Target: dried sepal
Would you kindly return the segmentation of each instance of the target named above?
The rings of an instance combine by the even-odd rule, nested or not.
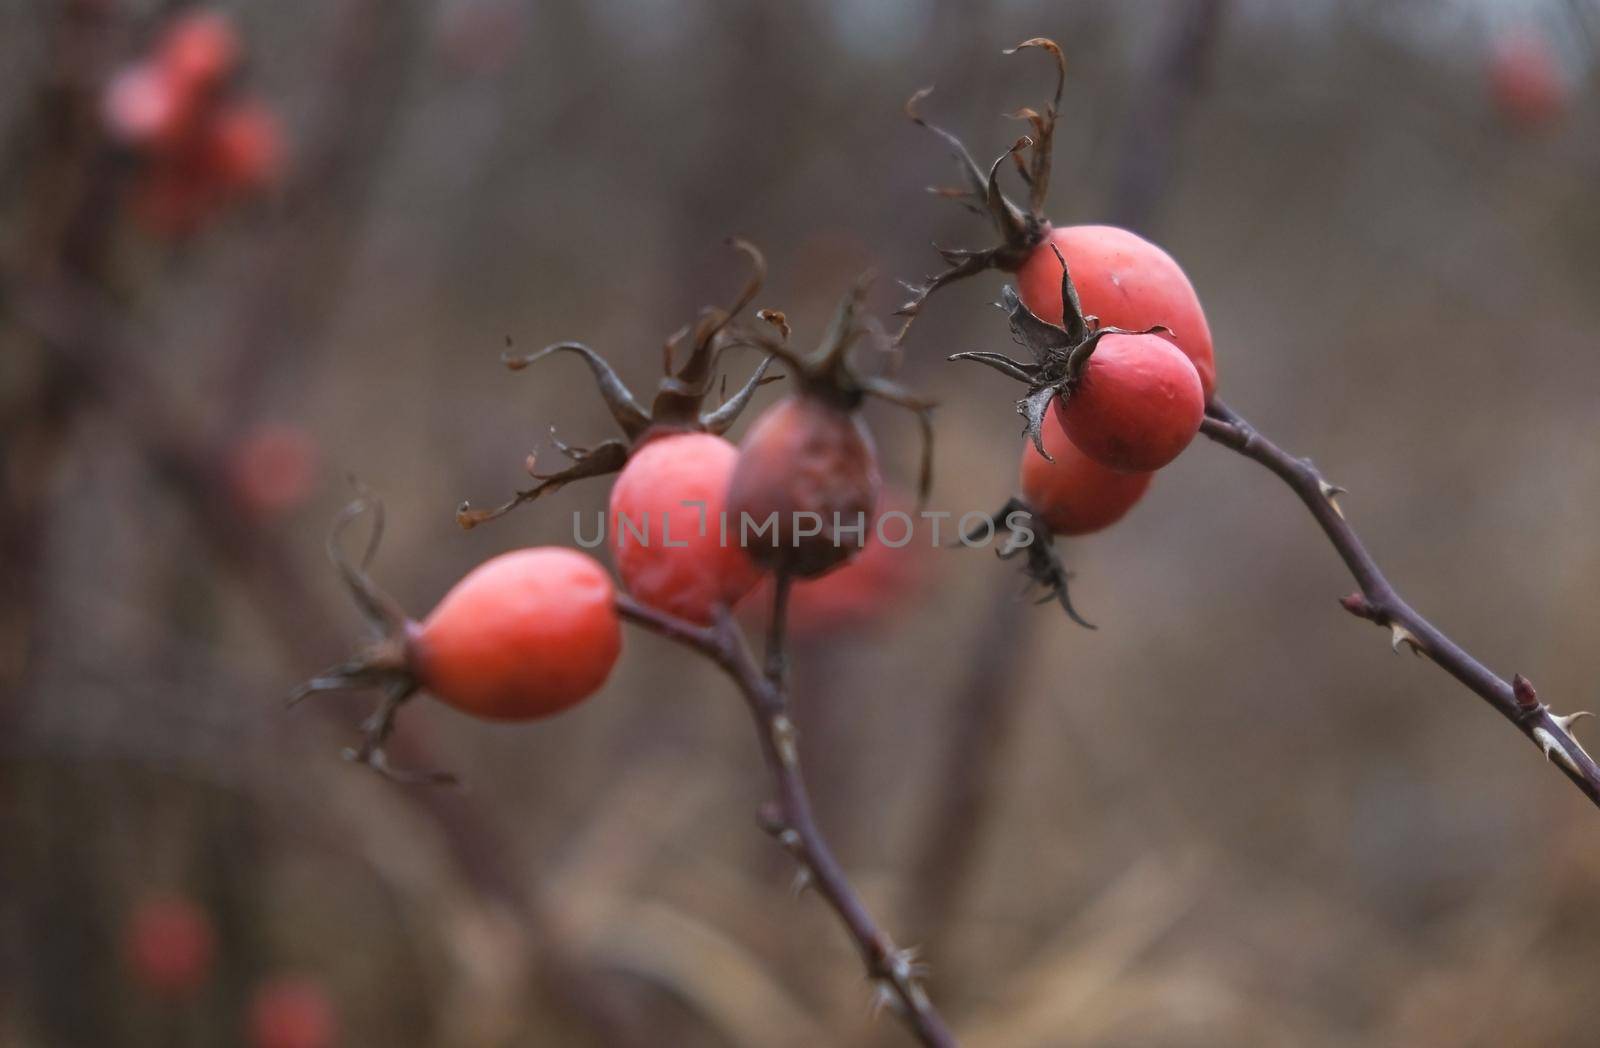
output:
[[[1004,287],[999,305],[1008,315],[1013,341],[1028,351],[1034,363],[1025,363],[995,352],[971,351],[951,355],[950,360],[970,360],[981,363],[1029,386],[1027,394],[1017,401],[1017,411],[1025,420],[1025,435],[1046,460],[1054,461],[1043,446],[1042,425],[1054,397],[1069,398],[1100,340],[1111,334],[1135,335],[1165,333],[1167,329],[1159,326],[1140,331],[1098,326],[1097,319],[1082,313],[1070,274],[1062,258],[1062,296],[1066,326],[1053,325],[1031,312],[1011,285]]]
[[[795,375],[804,391],[854,410],[867,397],[877,398],[916,414],[922,442],[918,484],[919,504],[924,503],[931,488],[933,432],[931,413],[937,404],[886,377],[896,369],[901,359],[898,342],[889,338],[875,319],[863,316],[864,301],[875,275],[868,271],[857,278],[840,302],[818,346],[808,354],[796,350],[788,343],[791,332],[787,317],[779,310],[762,309],[756,314],[770,329],[740,329],[729,333],[729,345],[753,348],[784,363]],[[864,367],[855,351],[863,347],[875,354],[875,367]]]
[[[571,352],[581,357],[593,373],[603,401],[613,417],[630,439],[636,438],[650,426],[651,418],[607,361],[587,345],[576,342],[559,342],[528,354],[518,354],[509,349],[502,355],[502,361],[509,369],[519,371],[544,358],[558,352]]]
[[[729,308],[705,307],[693,323],[677,330],[663,345],[663,376],[647,411],[608,362],[591,348],[579,342],[559,342],[525,355],[508,348],[501,358],[508,368],[519,371],[553,353],[567,352],[579,355],[591,369],[603,401],[624,434],[624,440],[609,439],[587,448],[554,443],[573,463],[565,469],[548,475],[535,472],[536,457],[530,455],[526,471],[540,483],[516,492],[511,499],[495,507],[479,511],[465,500],[456,508],[456,522],[466,530],[503,515],[518,507],[575,481],[621,471],[631,451],[650,436],[660,432],[701,431],[720,435],[729,429],[761,385],[778,379],[767,375],[771,359],[762,361],[738,391],[715,408],[705,410],[704,402],[718,384],[718,364],[730,341],[724,337],[730,322],[753,301],[764,283],[767,265],[761,252],[747,241],[732,236],[726,242],[747,259],[751,271]]]
[[[1001,242],[987,249],[955,251],[939,249],[948,268],[911,287],[913,297],[897,311],[905,320],[896,339],[902,342],[926,301],[938,288],[992,268],[1015,271],[1045,237],[1050,226],[1043,212],[1051,174],[1053,141],[1065,79],[1065,60],[1060,48],[1050,39],[1035,37],[1003,52],[1008,55],[1033,48],[1049,52],[1057,62],[1056,90],[1043,112],[1025,107],[1010,115],[1028,121],[1032,134],[1019,138],[984,171],[956,135],[924,119],[919,104],[933,92],[931,86],[915,92],[906,103],[905,112],[913,122],[937,135],[950,148],[965,183],[965,188],[934,187],[931,191],[989,219]],[[1006,198],[998,186],[998,172],[1009,159],[1029,192],[1026,208]]]
[[[1025,500],[1013,496],[979,529],[975,529],[963,537],[964,542],[972,544],[991,532],[1009,532],[1009,538],[996,552],[1000,560],[1011,560],[1019,556],[1024,556],[1023,572],[1030,588],[1042,592],[1036,603],[1056,602],[1074,623],[1091,630],[1098,628],[1078,614],[1070,599],[1069,584],[1073,576],[1067,569],[1055,547],[1053,533],[1035,513]],[[1028,536],[1027,542],[1022,540],[1023,534]]]
[[[570,446],[551,435],[557,449],[573,463],[565,469],[549,474],[533,474],[539,482],[530,488],[517,491],[509,501],[488,509],[474,509],[468,501],[463,501],[456,510],[456,523],[467,530],[504,515],[519,506],[553,492],[574,481],[616,473],[626,465],[632,446],[624,440],[610,439],[591,447]]]
[[[356,656],[325,670],[297,686],[287,698],[290,708],[311,695],[329,691],[381,689],[384,696],[377,709],[363,722],[361,744],[344,752],[345,759],[366,765],[387,778],[406,783],[451,783],[456,777],[443,772],[420,772],[397,768],[388,761],[384,746],[392,734],[398,709],[417,691],[419,684],[409,665],[408,641],[414,625],[397,604],[366,575],[382,535],[384,514],[381,500],[356,481],[357,496],[337,514],[328,539],[328,554],[376,637]],[[342,538],[350,523],[370,510],[374,522],[359,563],[352,563],[343,551]]]

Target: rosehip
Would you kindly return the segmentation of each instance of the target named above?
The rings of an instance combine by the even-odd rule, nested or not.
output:
[[[1154,474],[1120,472],[1104,467],[1079,450],[1067,437],[1054,411],[1043,420],[1042,433],[1044,447],[1054,461],[1047,460],[1030,444],[1024,445],[1020,471],[1020,490],[1030,510],[1056,535],[1081,535],[1099,531],[1117,522],[1145,495]]]
[[[229,19],[219,11],[199,10],[180,15],[165,33],[159,49],[158,60],[163,69],[171,75],[182,92],[203,92],[215,88],[234,71],[239,61],[241,50],[239,39]]]
[[[276,115],[265,105],[255,100],[246,100],[232,104],[217,114],[211,133],[211,164],[218,179],[228,188],[240,191],[256,190],[275,183],[283,171],[283,135]]]
[[[303,978],[280,978],[259,986],[251,997],[249,1016],[250,1043],[253,1048],[330,1048],[335,1043],[337,1022],[333,1005],[319,983]]]
[[[1127,230],[1101,224],[1055,228],[1029,255],[1017,274],[1018,290],[1024,304],[1044,321],[1058,325],[1064,323],[1061,290],[1062,263],[1053,249],[1058,249],[1069,267],[1085,314],[1096,317],[1101,325],[1136,330],[1165,327],[1169,337],[1196,367],[1207,399],[1215,390],[1215,368],[1212,338],[1199,298],[1183,270],[1163,249]]]
[[[850,408],[804,393],[785,398],[761,415],[746,434],[728,492],[730,527],[738,526],[745,551],[756,562],[772,570],[804,578],[822,574],[856,554],[873,524],[881,482],[872,439],[860,417]]]
[[[1103,334],[1069,394],[1055,400],[1055,411],[1068,438],[1085,454],[1103,466],[1123,472],[1149,472],[1161,468],[1179,455],[1197,434],[1204,414],[1205,399],[1200,379],[1192,363],[1168,341],[1154,334]]]
[[[752,262],[753,272],[735,303],[728,311],[707,307],[693,326],[684,328],[667,343],[665,372],[648,412],[602,357],[581,343],[559,343],[527,356],[507,355],[506,364],[517,370],[558,351],[577,354],[591,367],[603,400],[625,436],[584,449],[557,444],[573,461],[569,468],[548,474],[535,473],[532,458],[528,467],[538,483],[497,508],[480,512],[463,503],[456,517],[463,527],[472,527],[575,480],[621,472],[612,491],[610,520],[620,577],[626,590],[643,603],[702,624],[710,622],[717,606],[733,603],[756,583],[759,573],[736,547],[737,523],[731,520],[726,544],[722,524],[728,482],[737,456],[733,446],[721,438],[761,385],[771,360],[764,360],[743,387],[718,408],[706,410],[703,403],[715,384],[715,363],[725,345],[724,328],[757,294],[765,273],[765,261],[752,245],[732,242]]]
[[[526,720],[549,716],[574,705],[601,688],[618,659],[621,645],[620,621],[611,578],[591,556],[565,548],[526,548],[490,559],[463,577],[420,624],[414,621],[364,573],[383,528],[382,505],[364,492],[339,515],[329,541],[329,554],[377,638],[356,656],[301,684],[290,696],[291,705],[316,692],[364,688],[382,689],[385,700],[363,727],[363,745],[345,756],[403,781],[453,781],[447,773],[399,773],[389,766],[384,749],[401,706],[421,688],[461,711],[490,720]],[[344,527],[371,507],[376,521],[361,565],[350,563],[339,546]]]
[[[215,933],[209,916],[192,901],[178,895],[148,899],[140,903],[132,914],[126,927],[124,945],[127,960],[135,978],[151,991],[170,996],[184,996],[198,990],[210,974],[215,954]]]
[[[298,507],[309,497],[317,476],[317,445],[312,437],[297,426],[277,423],[263,425],[246,434],[231,451],[228,458],[227,475],[234,497],[246,509],[259,516],[275,516]]]
[[[103,103],[103,117],[112,135],[126,145],[141,147],[169,146],[182,136],[186,108],[179,89],[165,70],[146,64],[139,64],[127,68],[116,74],[107,86]]]
[[[521,550],[498,556],[477,567],[457,583],[408,638],[408,663],[418,682],[441,701],[470,714],[492,720],[525,720],[545,717],[569,708],[601,689],[621,653],[621,634],[612,581],[596,560],[572,549],[548,547]]]
[[[1493,42],[1488,72],[1491,95],[1504,116],[1515,125],[1530,128],[1546,124],[1561,114],[1567,103],[1567,87],[1560,74],[1558,61],[1546,37],[1535,31],[1524,29],[1505,33]]]
[[[921,587],[925,573],[927,548],[921,545],[922,537],[914,535],[905,544],[891,545],[882,541],[874,528],[858,556],[818,578],[797,580],[789,598],[788,623],[795,636],[818,638],[880,624],[896,608],[902,605]],[[885,528],[885,536],[898,543],[902,531],[892,524]]]
[[[690,432],[664,435],[647,441],[632,454],[611,490],[609,522],[615,546],[617,570],[625,589],[645,604],[701,624],[710,623],[716,607],[733,605],[759,581],[760,573],[737,546],[738,523],[725,514],[729,483],[740,455],[734,445],[717,435]]]
[[[766,310],[759,314],[776,334],[746,332],[740,345],[753,346],[786,363],[800,383],[800,391],[767,409],[745,436],[728,495],[730,521],[738,521],[741,543],[753,560],[785,577],[815,577],[839,565],[858,552],[874,525],[881,480],[871,436],[857,412],[868,395],[916,412],[924,435],[919,498],[926,496],[931,476],[931,405],[880,374],[862,374],[851,361],[851,349],[863,342],[882,355],[879,365],[897,360],[895,347],[877,330],[858,319],[870,279],[862,277],[843,299],[819,348],[804,356],[788,346],[789,324],[781,312]]]

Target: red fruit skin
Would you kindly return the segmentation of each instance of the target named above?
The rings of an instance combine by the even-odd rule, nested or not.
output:
[[[103,119],[111,135],[123,144],[143,149],[170,149],[181,141],[187,129],[191,107],[187,104],[182,91],[165,70],[151,64],[137,64],[124,69],[113,76],[106,88],[102,103]]]
[[[408,649],[411,669],[421,684],[446,704],[483,719],[507,721],[536,719],[557,713],[590,696],[605,683],[620,653],[621,633],[611,578],[595,559],[574,550],[554,546],[514,551],[485,561],[458,582],[411,635]]]
[[[1204,393],[1195,367],[1172,343],[1155,335],[1111,335],[1101,337],[1069,397],[1054,399],[1055,412],[1067,437],[1087,456],[1103,466],[1121,472],[1150,472],[1165,466],[1186,448],[1198,431],[1204,412]]]
[[[201,92],[214,89],[236,69],[241,55],[240,40],[229,19],[218,11],[196,10],[179,16],[170,26],[163,37],[157,57],[158,62],[184,92]]]
[[[805,393],[785,397],[762,414],[745,435],[728,494],[730,541],[740,541],[742,521],[750,519],[752,529],[743,550],[759,565],[798,577],[816,577],[856,555],[873,525],[881,484],[874,446],[868,430],[854,411]],[[797,537],[798,524],[809,530],[816,522],[799,514],[817,514],[823,523],[819,534]],[[775,513],[778,525],[757,536],[753,531]],[[859,535],[853,530],[864,514],[865,524]],[[844,528],[834,529],[835,515]]]
[[[1023,303],[1044,321],[1062,325],[1061,266],[1050,245],[1059,248],[1068,265],[1084,312],[1098,318],[1101,325],[1139,331],[1160,325],[1172,330],[1172,339],[1196,367],[1207,400],[1216,389],[1213,340],[1201,303],[1190,281],[1175,260],[1160,247],[1127,230],[1100,224],[1054,228],[1017,272],[1018,293]]]
[[[1054,461],[1047,460],[1028,442],[1023,449],[1020,471],[1020,489],[1031,510],[1056,535],[1076,536],[1097,532],[1119,521],[1146,493],[1154,474],[1120,472],[1104,467],[1083,453],[1068,439],[1055,412],[1046,414],[1042,428],[1043,445]]]
[[[786,617],[791,635],[800,640],[822,640],[843,634],[867,632],[889,621],[893,612],[915,597],[927,578],[931,548],[928,537],[913,527],[909,540],[897,546],[880,542],[875,524],[859,554],[843,565],[816,578],[795,580],[789,599]],[[741,608],[756,616],[769,614],[773,590],[769,579],[753,590]],[[914,524],[917,518],[910,498],[885,496],[885,505],[906,513]],[[884,524],[884,535],[899,544],[907,529],[905,523],[897,519]]]
[[[216,178],[229,189],[244,192],[262,189],[277,182],[281,176],[284,165],[283,133],[276,115],[264,104],[254,99],[232,104],[218,113],[210,133],[210,166]]]
[[[1515,126],[1533,129],[1551,122],[1564,111],[1567,101],[1567,89],[1559,71],[1559,64],[1545,35],[1529,30],[1506,32],[1495,41],[1490,56],[1488,73],[1491,96],[1505,118]]]
[[[267,423],[253,429],[236,444],[228,456],[227,479],[236,501],[250,513],[265,518],[280,516],[302,505],[310,495],[317,479],[318,447],[314,439],[298,426],[280,423]]]
[[[210,975],[215,955],[215,932],[209,916],[196,904],[181,896],[150,898],[138,905],[130,917],[125,933],[124,950],[132,975],[144,987],[163,996],[182,997],[191,995],[202,987]]]
[[[737,521],[729,521],[726,542],[723,537],[727,492],[740,452],[724,438],[705,433],[681,433],[656,437],[639,446],[616,481],[611,492],[609,520],[618,572],[625,590],[645,604],[700,624],[710,624],[717,606],[732,606],[760,581],[761,571],[738,546]]]
[[[249,1014],[250,1045],[254,1048],[331,1048],[337,1037],[337,1023],[335,1009],[327,995],[316,982],[298,978],[280,978],[259,987],[252,996]]]

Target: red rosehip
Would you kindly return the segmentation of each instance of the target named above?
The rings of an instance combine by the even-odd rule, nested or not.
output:
[[[210,161],[217,178],[228,188],[239,191],[257,190],[275,183],[281,175],[284,161],[283,134],[276,115],[264,104],[256,100],[244,100],[224,108],[217,114],[211,132]]]
[[[728,493],[729,528],[743,543],[746,553],[761,566],[798,577],[815,577],[843,563],[859,550],[874,520],[881,483],[872,437],[854,410],[828,402],[824,397],[802,393],[785,397],[759,416],[744,438]]]
[[[408,638],[408,663],[418,682],[445,703],[470,714],[492,720],[528,720],[556,714],[593,694],[605,683],[621,651],[621,633],[612,580],[595,559],[569,548],[545,547],[509,552],[481,564],[457,583]]]
[[[252,996],[249,1014],[250,1045],[254,1048],[329,1048],[335,1043],[337,1022],[334,1006],[326,993],[318,983],[305,978],[280,978],[259,986]]]
[[[1143,497],[1154,475],[1148,472],[1133,473],[1113,471],[1090,458],[1069,440],[1054,412],[1046,414],[1042,426],[1042,442],[1054,461],[1047,460],[1028,442],[1023,448],[1020,472],[1020,490],[1029,507],[1055,535],[1081,535],[1099,531],[1117,522]]]
[[[124,948],[132,974],[147,989],[166,996],[187,996],[198,990],[210,976],[215,954],[215,932],[209,916],[195,903],[179,895],[146,899],[132,912],[125,930]]]
[[[1567,103],[1567,88],[1560,71],[1560,66],[1548,39],[1539,32],[1522,29],[1505,33],[1494,41],[1489,61],[1488,77],[1492,97],[1504,117],[1514,125],[1526,128],[1534,128],[1548,123],[1560,115]]]
[[[740,453],[728,440],[706,433],[689,432],[653,437],[633,452],[611,491],[609,524],[615,546],[617,567],[624,589],[643,603],[697,623],[709,623],[717,606],[732,606],[759,581],[760,571],[739,548],[738,522],[726,516],[726,497]]]
[[[237,68],[241,54],[240,41],[231,21],[219,11],[197,10],[180,15],[166,31],[160,45],[157,60],[163,69],[171,75],[181,90],[187,92],[202,92],[215,88]]]
[[[258,427],[244,436],[230,452],[227,467],[229,484],[237,501],[250,512],[263,517],[276,516],[300,506],[310,495],[317,478],[318,449],[315,440],[300,427],[279,423],[270,423]]]
[[[189,110],[179,89],[166,70],[147,64],[138,64],[125,69],[115,75],[106,88],[102,108],[103,118],[112,136],[126,145],[144,148],[170,147],[183,136]]]
[[[1069,268],[1084,313],[1098,318],[1100,325],[1139,331],[1163,325],[1198,372],[1206,399],[1215,391],[1215,368],[1212,336],[1196,292],[1181,268],[1164,250],[1128,230],[1102,225],[1056,227],[1029,255],[1017,274],[1018,291],[1023,303],[1040,318],[1058,326],[1063,323],[1062,266],[1052,247],[1059,249]]]
[[[881,542],[874,532],[857,557],[818,578],[797,580],[789,598],[788,622],[796,637],[822,637],[877,624],[914,594],[923,582],[926,549],[919,545],[921,538],[914,535],[907,544],[895,546]],[[885,532],[892,541],[899,542],[900,532],[897,526]]]
[[[1102,336],[1069,395],[1054,400],[1055,411],[1068,438],[1085,454],[1103,466],[1123,472],[1150,472],[1165,466],[1186,448],[1198,431],[1204,412],[1205,396],[1194,365],[1170,342],[1154,334],[1107,334]]]

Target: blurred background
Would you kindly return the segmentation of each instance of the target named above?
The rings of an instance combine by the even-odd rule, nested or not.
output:
[[[744,279],[724,235],[750,237],[772,263],[760,304],[784,308],[807,344],[851,278],[872,266],[880,313],[939,262],[928,244],[986,245],[988,229],[922,189],[951,179],[944,149],[900,113],[912,89],[937,83],[923,110],[991,158],[1019,132],[999,115],[1049,97],[1049,61],[999,51],[1034,34],[1061,41],[1070,67],[1050,210],[1056,222],[1123,222],[1166,245],[1198,286],[1216,338],[1220,392],[1234,408],[1350,489],[1343,508],[1406,597],[1501,675],[1525,672],[1563,713],[1596,702],[1600,213],[1595,4],[1567,2],[837,2],[354,0],[193,7],[142,0],[10,1],[0,20],[0,1045],[866,1045],[907,1043],[822,903],[789,894],[792,865],[754,825],[768,786],[739,697],[707,664],[636,630],[606,691],[559,719],[493,727],[424,701],[406,711],[397,749],[469,779],[463,792],[402,788],[340,761],[373,697],[326,696],[286,714],[291,684],[348,651],[361,625],[323,556],[323,536],[355,473],[388,501],[390,526],[373,573],[419,616],[472,564],[515,546],[570,542],[572,513],[600,510],[607,484],[583,483],[466,534],[452,510],[505,497],[552,427],[578,444],[613,435],[585,369],[566,358],[514,375],[497,365],[500,347],[579,338],[609,355],[636,389],[655,380],[663,338]],[[928,552],[822,607],[797,638],[795,710],[824,828],[877,917],[928,963],[931,994],[969,1045],[1592,1045],[1600,945],[1600,831],[1594,810],[1480,701],[1336,606],[1351,582],[1292,494],[1251,462],[1198,440],[1119,527],[1065,547],[1091,633],[1021,599],[1017,569],[980,550]],[[991,509],[1012,493],[1020,444],[1008,381],[944,356],[1008,344],[991,273],[936,296],[910,336],[903,379],[939,400],[935,509]],[[162,61],[220,77],[204,150],[168,143]],[[916,428],[899,413],[869,409],[888,472],[914,482]]]

